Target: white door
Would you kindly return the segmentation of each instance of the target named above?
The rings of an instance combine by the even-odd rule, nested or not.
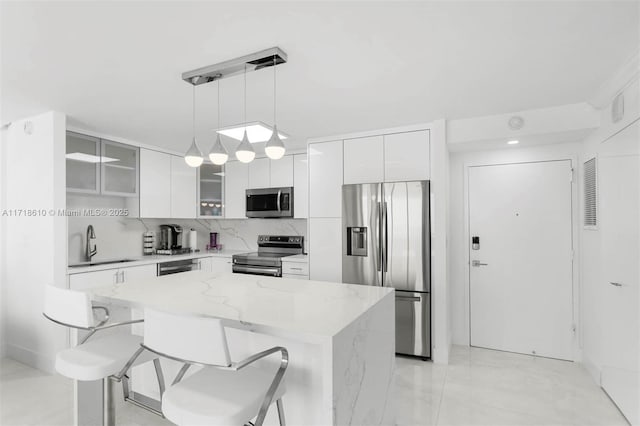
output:
[[[572,322],[572,223],[571,162],[557,161],[471,167],[469,171],[470,289],[470,344],[474,346],[562,359],[573,359],[572,350],[573,337]],[[472,247],[473,237],[479,237],[479,246],[477,250]]]
[[[602,240],[603,280],[600,284],[603,290],[601,302],[603,314],[601,326],[603,331],[602,341],[603,353],[601,384],[632,425],[640,425],[640,270],[639,266],[640,252],[640,162],[638,142],[638,124],[628,127],[605,144],[598,159],[599,228]]]

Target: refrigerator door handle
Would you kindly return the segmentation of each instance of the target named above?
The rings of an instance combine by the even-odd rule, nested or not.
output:
[[[376,264],[376,270],[380,272],[382,269],[382,203],[377,201],[377,215],[378,219],[377,223],[378,239],[377,237],[378,246]]]
[[[387,206],[387,202],[383,202],[383,207],[383,256],[382,254],[383,260],[383,272],[387,273],[388,265],[388,227]]]

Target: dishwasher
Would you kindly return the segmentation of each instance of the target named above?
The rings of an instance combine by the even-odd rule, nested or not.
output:
[[[192,271],[200,269],[200,259],[186,259],[182,260],[179,260],[163,262],[157,264],[157,276],[160,276],[178,273]]]

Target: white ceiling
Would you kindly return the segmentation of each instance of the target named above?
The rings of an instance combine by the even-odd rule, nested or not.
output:
[[[278,122],[283,131],[293,135],[288,147],[303,147],[306,138],[430,121],[439,118],[464,118],[587,101],[602,83],[638,49],[639,3],[634,1],[530,2],[366,2],[344,3],[312,2],[142,2],[1,2],[2,123],[52,109],[68,113],[71,123],[89,129],[179,151],[189,148],[191,133],[191,87],[179,78],[182,72],[278,45],[289,54],[289,63],[278,67]],[[272,68],[248,74],[248,119],[272,123]],[[198,136],[205,151],[213,142],[211,129],[216,127],[216,85],[198,86]],[[222,125],[242,122],[242,76],[222,80]]]

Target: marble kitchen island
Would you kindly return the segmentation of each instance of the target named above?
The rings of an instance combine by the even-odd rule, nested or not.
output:
[[[238,360],[269,347],[280,345],[289,349],[290,363],[285,377],[287,392],[283,398],[288,425],[362,425],[395,424],[390,394],[393,377],[395,350],[395,303],[393,289],[386,288],[238,274],[214,275],[199,270],[88,290],[97,304],[130,308],[134,314],[147,306],[171,312],[205,316],[223,319],[227,332],[232,359]],[[148,376],[144,395],[158,399],[158,394]],[[277,424],[277,417],[272,407],[265,424]],[[138,377],[137,388],[145,387]],[[172,375],[166,374],[165,380],[170,382]],[[134,372],[134,391],[137,379]]]

